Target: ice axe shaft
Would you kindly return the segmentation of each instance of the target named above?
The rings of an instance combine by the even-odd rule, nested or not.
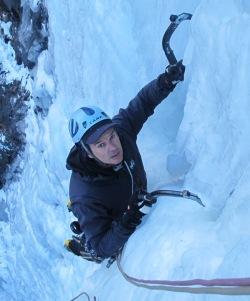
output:
[[[199,204],[204,207],[206,207],[205,206],[201,200],[197,195],[192,193],[187,190],[180,191],[170,190],[157,190],[150,193],[149,192],[149,196],[154,197],[167,196],[176,197],[180,197],[190,199],[197,202]]]
[[[165,54],[167,58],[170,65],[173,65],[177,63],[177,59],[176,58],[173,51],[170,46],[170,40],[172,35],[180,23],[185,20],[191,20],[192,16],[192,14],[188,13],[183,13],[179,15],[172,15],[170,16],[170,20],[171,22],[163,36],[162,42],[162,46]]]

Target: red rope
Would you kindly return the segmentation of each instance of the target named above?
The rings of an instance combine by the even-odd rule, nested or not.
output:
[[[132,277],[128,277],[133,281],[145,284],[160,285],[182,286],[245,286],[250,287],[250,278],[220,278],[207,280],[205,279],[201,279],[181,280],[172,281],[170,280],[149,280],[139,279]]]
[[[242,294],[246,295],[250,294],[250,278],[221,278],[206,280],[208,279],[202,279],[180,280],[148,280],[132,277],[125,273],[121,265],[121,258],[122,254],[120,253],[117,259],[117,264],[120,271],[126,280],[138,286],[141,286],[152,289],[163,289],[173,291],[185,292],[198,293],[203,293],[226,294]],[[193,286],[202,286],[200,287],[191,287]],[[209,292],[209,288],[211,289]]]
[[[178,280],[149,280],[141,279],[129,276],[123,269],[121,265],[121,261],[122,253],[117,256],[117,262],[118,268],[125,279],[135,285],[150,289],[164,290],[176,292],[185,292],[195,294],[209,294],[232,295],[250,295],[250,277],[242,278],[228,278],[204,279]],[[84,295],[90,300],[89,296],[85,291],[69,301],[77,300],[80,296]],[[96,301],[96,297],[94,297],[94,301]]]

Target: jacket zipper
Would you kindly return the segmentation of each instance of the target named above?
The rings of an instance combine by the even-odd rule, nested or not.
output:
[[[132,193],[131,196],[132,197],[134,193],[134,183],[133,176],[126,161],[124,160],[125,165],[128,171],[131,178],[132,189]]]

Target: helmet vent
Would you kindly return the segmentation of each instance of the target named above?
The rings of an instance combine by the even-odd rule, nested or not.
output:
[[[95,111],[91,108],[86,107],[82,107],[81,110],[83,110],[86,115],[90,116],[95,114]]]
[[[70,130],[69,128],[71,136],[74,137],[77,133],[79,129],[78,123],[72,120],[71,119],[70,126]]]
[[[82,123],[83,128],[85,128],[86,130],[87,126],[87,122],[86,121]]]

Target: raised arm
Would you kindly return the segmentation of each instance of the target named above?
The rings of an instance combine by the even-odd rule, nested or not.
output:
[[[176,85],[179,81],[183,80],[184,76],[185,68],[180,60],[177,64],[166,69],[167,71],[159,76],[158,78],[152,81],[139,91],[135,98],[130,101],[126,109],[120,109],[119,114],[114,117],[113,121],[118,124],[126,130],[132,135],[137,136],[141,129],[143,125],[146,121],[154,112],[155,107],[172,92]]]

